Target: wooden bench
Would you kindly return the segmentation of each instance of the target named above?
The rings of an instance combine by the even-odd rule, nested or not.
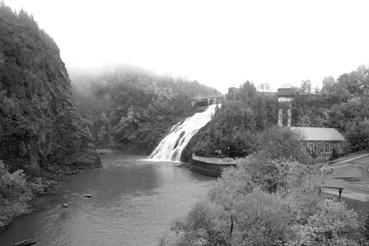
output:
[[[342,187],[326,186],[322,186],[320,187],[319,188],[319,193],[323,192],[322,191],[322,188],[333,189],[337,189],[339,194],[338,195],[338,201],[340,201],[342,196],[342,193],[344,188]]]

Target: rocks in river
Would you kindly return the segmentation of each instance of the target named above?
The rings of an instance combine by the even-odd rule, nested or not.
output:
[[[92,197],[92,194],[84,194],[83,197],[90,198]]]
[[[28,246],[36,244],[36,241],[34,240],[29,239],[25,240],[18,242],[12,245],[15,246]]]

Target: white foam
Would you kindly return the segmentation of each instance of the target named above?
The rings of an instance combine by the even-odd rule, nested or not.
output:
[[[172,127],[168,135],[161,140],[161,141],[151,154],[149,158],[152,160],[165,161],[180,161],[181,154],[184,149],[193,136],[212,119],[218,105],[214,104],[208,107],[204,112],[197,113],[181,122],[178,123]],[[219,109],[220,108],[221,104],[218,104]]]

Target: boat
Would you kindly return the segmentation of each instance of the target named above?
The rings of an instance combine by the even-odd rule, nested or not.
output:
[[[198,156],[192,153],[192,157],[190,161],[190,169],[193,171],[198,172],[204,175],[209,176],[216,177],[220,177],[222,173],[223,169],[230,167],[234,167],[236,166],[236,162],[234,159],[230,158],[205,157]]]

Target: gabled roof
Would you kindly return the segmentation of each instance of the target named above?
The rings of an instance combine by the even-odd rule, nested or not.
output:
[[[297,131],[301,134],[305,141],[345,141],[344,137],[339,131],[334,128],[327,128],[307,127],[291,127],[291,130]]]

